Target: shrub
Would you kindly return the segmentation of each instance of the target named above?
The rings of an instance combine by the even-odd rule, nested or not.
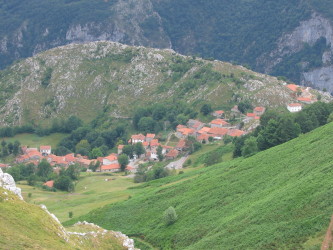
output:
[[[170,225],[176,222],[178,217],[174,208],[174,207],[170,206],[172,207],[170,207],[164,211],[164,221],[166,225]]]
[[[73,217],[73,212],[71,210],[68,214],[70,219],[71,218]]]

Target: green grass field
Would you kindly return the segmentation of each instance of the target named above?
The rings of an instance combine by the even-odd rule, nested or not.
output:
[[[132,179],[127,177],[116,174],[112,176],[107,176],[100,173],[84,173],[76,185],[74,193],[60,192],[62,191],[52,192],[45,191],[25,184],[23,183],[18,185],[22,190],[23,197],[27,202],[35,204],[42,204],[46,205],[50,212],[54,213],[58,217],[60,221],[65,221],[69,219],[69,212],[73,212],[73,216],[74,218],[85,214],[92,210],[103,206],[107,204],[114,203],[120,201],[127,200],[132,195],[138,191],[134,189],[126,189],[129,187],[137,186],[138,184],[133,183]],[[31,198],[27,197],[30,192],[31,194]],[[106,178],[110,181],[105,181]]]
[[[21,145],[25,145],[31,147],[38,147],[41,145],[51,145],[52,148],[56,148],[57,144],[65,137],[67,136],[67,134],[57,133],[52,134],[48,136],[45,136],[41,137],[35,134],[31,134],[25,133],[23,134],[19,134],[13,137],[3,138],[2,139],[8,142],[13,142],[17,140],[20,141]]]
[[[64,223],[68,226],[78,220],[85,220],[96,223],[104,228],[118,230],[128,235],[139,235],[147,242],[157,248],[166,249],[319,249],[333,212],[333,159],[332,155],[333,141],[333,122],[296,139],[257,154],[249,158],[241,158],[223,163],[146,183],[131,189],[137,191],[131,199],[97,209],[81,217]],[[170,206],[174,206],[179,219],[173,224],[168,226],[164,224],[163,213]]]

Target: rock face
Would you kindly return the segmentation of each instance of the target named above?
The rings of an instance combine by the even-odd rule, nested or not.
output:
[[[323,67],[318,68],[305,72],[301,72],[301,84],[311,86],[317,87],[321,89],[325,88],[329,91],[333,93],[333,27],[330,21],[317,13],[313,13],[310,19],[305,21],[302,21],[298,27],[291,32],[285,34],[278,40],[276,49],[264,55],[257,59],[257,66],[266,73],[270,73],[276,65],[283,61],[284,57],[292,55],[302,50],[305,44],[312,46],[320,39],[325,38],[328,49],[321,55],[322,57]],[[306,64],[309,62],[301,62]]]
[[[16,186],[15,182],[13,178],[10,174],[5,173],[4,174],[0,168],[0,187],[2,187],[12,192],[18,196],[22,201],[23,199],[23,198],[21,194],[21,189],[17,187]]]

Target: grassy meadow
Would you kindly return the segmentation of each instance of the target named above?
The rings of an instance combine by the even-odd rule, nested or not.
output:
[[[97,224],[107,229],[118,230],[130,236],[139,236],[142,241],[147,242],[155,248],[168,249],[319,249],[333,212],[333,191],[332,187],[333,173],[333,159],[332,155],[333,137],[333,122],[293,140],[257,154],[249,158],[242,158],[187,172],[181,175],[173,176],[142,184],[130,189],[134,194],[132,198],[94,210],[88,214],[64,223],[70,225],[78,220],[86,220]],[[163,214],[170,205],[174,207],[178,216],[177,221],[169,226],[165,224]]]
[[[54,192],[50,192],[27,185],[24,181],[17,185],[22,189],[22,193],[25,200],[30,203],[37,204],[42,204],[46,205],[50,212],[54,213],[58,217],[60,221],[65,221],[69,219],[69,212],[73,212],[73,218],[86,214],[92,210],[103,206],[109,204],[129,199],[130,196],[137,192],[135,189],[127,189],[127,188],[136,186],[132,179],[125,176],[121,176],[120,174],[108,175],[104,175],[100,173],[82,173],[80,179],[76,184],[74,193],[69,193],[60,191]],[[31,197],[29,197],[29,193],[31,193]]]
[[[63,138],[67,136],[67,134],[59,133],[54,133],[48,136],[45,136],[41,137],[35,134],[25,133],[21,134],[19,134],[13,137],[9,137],[3,138],[2,139],[8,142],[12,142],[12,143],[17,140],[22,144],[20,145],[25,145],[31,147],[38,147],[41,145],[51,145],[52,148],[56,148],[57,145]]]

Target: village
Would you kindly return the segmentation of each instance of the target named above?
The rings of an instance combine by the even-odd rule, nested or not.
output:
[[[244,114],[241,113],[236,105],[230,111],[216,110],[210,114],[213,118],[210,122],[205,123],[197,119],[190,119],[185,125],[179,124],[176,128],[176,130],[169,133],[168,138],[173,137],[177,139],[175,145],[171,146],[166,143],[162,144],[159,140],[158,136],[152,133],[142,134],[133,134],[128,141],[127,145],[134,145],[138,143],[142,144],[144,150],[144,154],[138,155],[134,154],[130,157],[129,162],[124,171],[130,173],[136,173],[139,164],[150,162],[156,162],[162,159],[172,162],[181,156],[188,155],[190,143],[190,139],[203,144],[221,141],[226,137],[239,137],[253,131],[260,123],[260,118],[265,112],[267,108],[259,106],[254,108],[252,112]],[[59,173],[62,168],[67,169],[70,165],[77,164],[88,171],[92,171],[91,166],[97,166],[96,172],[121,172],[121,165],[117,158],[124,153],[123,150],[126,145],[120,143],[117,147],[117,153],[112,153],[107,156],[91,159],[87,156],[72,153],[62,156],[58,156],[52,153],[52,148],[48,145],[43,145],[38,148],[30,148],[26,146],[21,146],[21,154],[15,158],[15,164],[33,164],[37,166],[44,158],[52,167],[55,173]],[[304,104],[311,104],[317,101],[317,97],[310,93],[311,88],[307,88],[292,84],[284,85],[291,91],[291,95],[296,102],[287,105],[288,112],[297,112],[301,111]],[[0,164],[1,168],[11,167],[7,164]],[[233,118],[238,117],[238,121]]]

